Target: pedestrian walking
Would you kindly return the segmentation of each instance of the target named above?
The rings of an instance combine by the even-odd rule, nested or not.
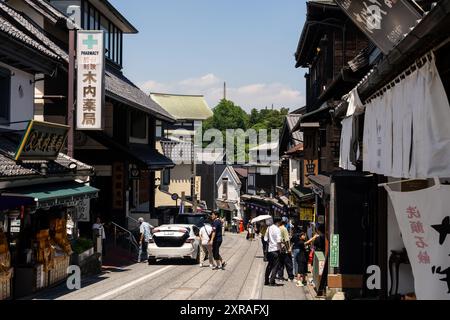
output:
[[[267,223],[268,224],[268,228],[265,236],[265,240],[268,244],[268,251],[267,255],[268,263],[265,273],[265,286],[276,286],[276,277],[278,270],[279,257],[281,249],[281,232],[279,228],[279,225],[273,223],[270,219]],[[281,222],[277,221],[278,224]]]
[[[265,239],[266,233],[268,229],[267,223],[263,222],[261,224],[260,230],[262,245],[263,250],[264,262],[267,262],[268,244],[266,240]]]
[[[300,254],[301,248],[300,242],[300,237],[302,232],[300,226],[299,228],[298,226],[294,228],[293,235],[291,240],[292,248],[292,253],[293,269],[294,275],[298,275],[298,255]]]
[[[139,248],[138,263],[145,262],[149,261],[148,260],[148,245],[151,238],[151,227],[142,217],[138,219],[138,220],[140,227],[140,235]]]
[[[215,267],[214,263],[214,259],[212,249],[212,245],[210,245],[210,242],[213,231],[213,229],[211,225],[208,220],[200,230],[199,235],[200,235],[201,247],[200,267],[204,267],[204,261],[209,260],[209,265],[210,269]]]
[[[231,223],[232,233],[236,234],[237,232],[237,228],[236,221],[233,219]]]
[[[247,240],[253,241],[254,237],[254,232],[253,225],[250,223],[248,223],[247,228]]]
[[[97,223],[93,224],[92,229],[94,233],[94,239],[95,243],[96,243],[98,236],[101,240],[102,244],[102,256],[105,257],[106,255],[106,234],[105,229],[100,217],[98,217],[96,218],[96,222]]]
[[[224,217],[223,216],[220,220],[222,224],[222,237],[225,236],[226,229],[226,225],[227,223]]]
[[[213,212],[211,217],[213,221],[212,224],[212,230],[213,230],[210,242],[209,243],[212,247],[213,255],[216,265],[213,270],[217,270],[220,269],[225,270],[226,263],[222,258],[220,254],[220,247],[222,243],[223,239],[223,227],[222,222],[219,216],[216,212]]]
[[[286,222],[284,219],[280,224],[280,229],[282,241],[281,246],[280,258],[278,270],[278,280],[285,280],[284,275],[284,269],[286,269],[288,276],[288,281],[294,281],[295,277],[293,272],[292,255],[292,250],[291,246],[289,233],[286,227]]]
[[[297,284],[296,282],[297,287],[304,287],[307,283],[308,266],[309,254],[309,247],[314,240],[312,239],[306,241],[306,232],[300,232],[299,237],[294,239],[294,247],[298,248],[299,251],[296,257],[296,260],[298,267],[296,274],[297,276]]]

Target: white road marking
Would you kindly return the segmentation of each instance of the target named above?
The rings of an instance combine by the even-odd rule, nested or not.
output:
[[[110,291],[106,293],[91,299],[92,300],[102,300],[109,297],[114,295],[129,288],[134,286],[151,278],[172,268],[173,268],[173,266],[170,266],[163,268],[145,276],[135,280],[122,286]]]

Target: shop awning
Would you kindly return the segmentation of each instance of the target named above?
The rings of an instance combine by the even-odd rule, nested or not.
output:
[[[84,184],[75,182],[43,185],[38,185],[27,187],[11,189],[2,193],[2,197],[6,197],[10,199],[17,199],[21,198],[27,201],[31,200],[32,204],[36,209],[53,207],[59,205],[76,205],[77,202],[89,199],[97,198],[100,190]]]
[[[218,208],[227,211],[235,211],[239,210],[239,203],[236,201],[217,200],[216,199],[216,203],[218,207]]]
[[[299,200],[304,201],[310,200],[315,198],[313,191],[311,189],[296,187],[291,189],[291,193],[299,199]]]
[[[159,153],[156,149],[152,148],[148,145],[131,144],[130,147],[131,152],[137,156],[142,161],[147,164],[148,168],[152,171],[158,171],[166,169],[170,169],[175,167],[175,163],[171,160],[165,156]]]
[[[312,184],[314,193],[318,195],[323,198],[326,195],[330,195],[331,183],[331,178],[327,176],[322,175],[318,175],[316,176],[308,176],[308,178]]]
[[[175,163],[171,160],[165,156],[161,154],[154,148],[148,145],[131,144],[129,148],[126,147],[117,142],[112,138],[103,133],[94,131],[86,131],[87,135],[106,147],[113,149],[117,152],[123,154],[127,158],[135,162],[139,165],[146,168],[151,171],[158,171],[175,167]]]

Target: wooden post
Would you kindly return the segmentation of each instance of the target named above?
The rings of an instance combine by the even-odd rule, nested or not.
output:
[[[76,30],[72,28],[69,32],[69,56],[68,79],[68,90],[67,113],[68,111],[67,120],[67,124],[69,127],[68,140],[68,149],[67,156],[74,158],[74,110],[75,96],[74,92],[75,74],[75,69],[76,47],[75,49]]]

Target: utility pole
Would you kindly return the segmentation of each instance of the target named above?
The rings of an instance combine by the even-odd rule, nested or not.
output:
[[[72,158],[74,157],[74,105],[75,99],[74,88],[75,70],[75,66],[76,50],[75,46],[76,30],[73,28],[69,30],[69,63],[68,78],[68,82],[67,113],[68,111],[67,120],[67,124],[69,127],[68,140],[68,156]]]
[[[226,82],[224,82],[224,100],[227,100],[227,93]]]

